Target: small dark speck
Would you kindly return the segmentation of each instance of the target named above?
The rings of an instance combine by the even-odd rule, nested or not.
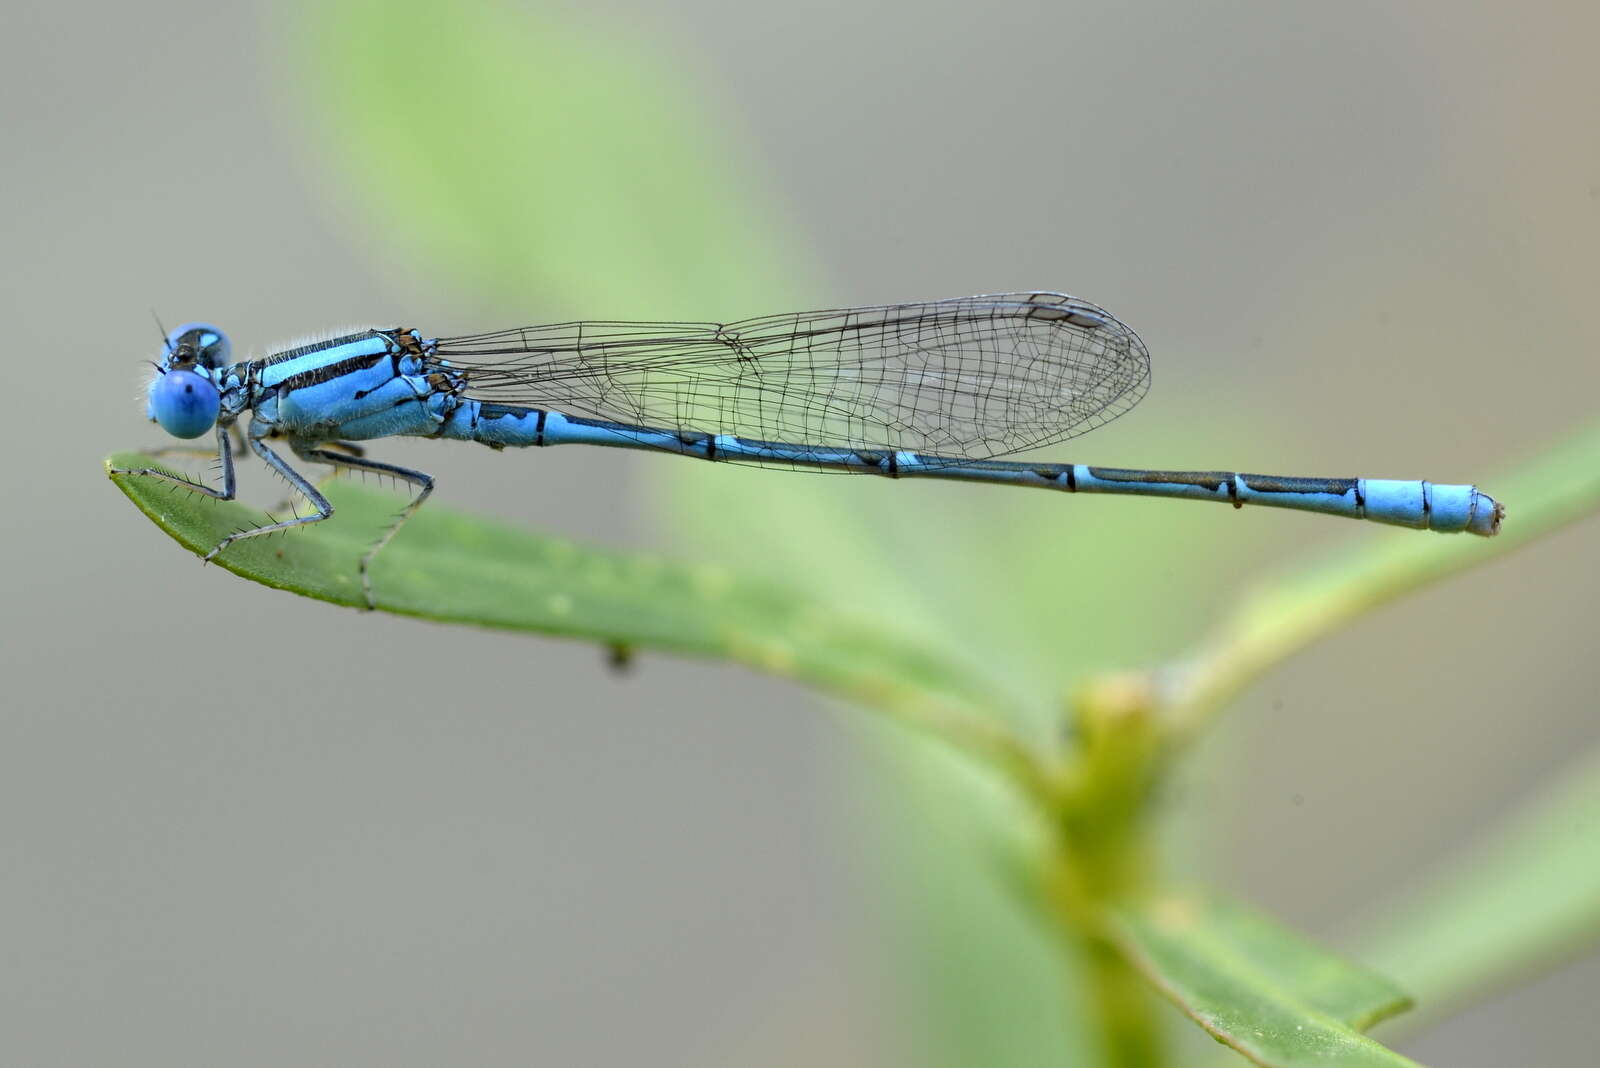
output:
[[[1282,698],[1274,698],[1271,703],[1271,710],[1274,712],[1281,712],[1284,707],[1284,702]]]
[[[625,643],[611,643],[606,650],[606,658],[607,666],[614,672],[618,674],[625,674],[630,672],[634,666],[635,656],[635,651],[634,647]]]
[[[1292,804],[1298,807],[1302,807],[1305,803],[1305,799],[1303,795],[1297,793],[1291,796],[1291,800]]]

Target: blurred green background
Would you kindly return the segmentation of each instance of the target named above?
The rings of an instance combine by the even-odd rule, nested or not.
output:
[[[1103,303],[1140,330],[1156,358],[1155,390],[1137,413],[1056,455],[1084,462],[1481,481],[1591,415],[1600,381],[1587,309],[1600,194],[1590,7],[1549,6],[1538,19],[1447,5],[1088,4],[994,10],[945,5],[483,4],[208,5],[158,2],[135,9],[13,7],[5,72],[10,314],[20,366],[3,574],[7,715],[0,717],[0,916],[7,946],[0,1014],[17,1062],[853,1064],[1082,1063],[1069,974],[994,878],[983,840],[1015,813],[946,756],[780,684],[721,666],[649,658],[620,678],[590,648],[338,611],[248,585],[179,553],[95,475],[105,452],[154,441],[138,391],[161,316],[218,320],[246,351],[333,326],[403,322],[437,334],[566,317],[732,319],[764,311],[1054,287]],[[1025,702],[1037,737],[1054,730],[1065,689],[1087,668],[1143,665],[1180,650],[1261,568],[1386,532],[1290,514],[766,473],[585,450],[511,454],[402,441],[381,454],[437,473],[444,500],[603,544],[661,549],[786,580],[961,648]],[[1594,745],[1593,523],[1376,615],[1276,672],[1247,695],[1168,799],[1173,862],[1340,946],[1384,921],[1386,903]],[[1597,1037],[1592,956],[1399,1045],[1422,1062],[1582,1063]],[[264,505],[278,490],[253,467],[243,489]]]

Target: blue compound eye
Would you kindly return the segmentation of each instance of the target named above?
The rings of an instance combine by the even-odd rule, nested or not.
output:
[[[231,360],[231,345],[225,334],[212,324],[201,322],[189,322],[181,325],[168,333],[166,340],[166,351],[169,362],[186,363],[195,363],[208,368],[221,368],[227,366]]]
[[[190,439],[203,435],[216,423],[221,399],[212,383],[200,375],[188,370],[173,370],[156,376],[149,389],[149,413],[168,433],[177,438]]]

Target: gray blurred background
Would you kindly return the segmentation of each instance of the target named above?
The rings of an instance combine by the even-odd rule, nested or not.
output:
[[[648,657],[621,678],[589,647],[362,615],[267,590],[198,564],[143,519],[100,473],[107,453],[157,441],[142,415],[140,360],[155,352],[152,316],[218,320],[246,351],[330,325],[419,320],[445,303],[424,264],[386,262],[342,211],[291,107],[271,7],[158,0],[131,6],[12,3],[4,12],[4,306],[13,368],[0,621],[6,703],[0,726],[0,1059],[13,1064],[876,1064],[912,1056],[878,931],[887,905],[858,825],[876,768],[852,731],[802,691],[726,667]],[[1592,415],[1599,380],[1592,296],[1600,204],[1594,4],[1469,10],[1457,4],[1093,3],[1051,5],[606,3],[601,8],[684,63],[805,239],[840,304],[1055,286],[1104,303],[1139,329],[1157,359],[1156,390],[1137,415],[1074,449],[1075,460],[1482,481]],[[1205,753],[1179,806],[1205,815],[1193,871],[1336,943],[1372,917],[1369,903],[1424,871],[1595,742],[1594,523],[1384,611],[1276,671],[1247,696]],[[637,483],[642,461],[580,450],[487,467],[477,451],[412,444],[384,452],[439,474],[442,500],[606,544],[659,547],[670,535]],[[1600,969],[1590,957],[1401,1045],[1428,1064],[1590,1063],[1600,1030],[1592,1010]],[[1257,560],[1273,562],[1362,532],[1295,516],[1260,520]],[[1140,455],[1140,427],[1195,441],[1197,457]],[[1223,426],[1245,426],[1259,456],[1218,455]],[[1173,556],[1173,583],[1207,561]],[[707,319],[781,309],[703,309]]]

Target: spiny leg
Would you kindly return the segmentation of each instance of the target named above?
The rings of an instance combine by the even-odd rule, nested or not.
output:
[[[304,496],[316,511],[314,515],[300,516],[250,529],[238,531],[222,539],[203,559],[208,562],[234,542],[324,520],[332,516],[333,507],[314,485],[273,451],[257,436],[253,427],[248,441],[251,449],[288,482],[292,488]],[[231,496],[232,484],[230,467],[229,491]]]
[[[236,483],[232,449],[228,432],[239,434],[235,423],[227,426],[217,425],[217,445],[215,455],[221,467],[224,487],[219,490],[176,473],[158,468],[113,468],[110,473],[155,477],[220,500],[234,500]],[[182,446],[170,446],[150,451],[154,455],[173,454],[210,455],[210,451]]]
[[[366,459],[359,455],[340,455],[325,448],[297,449],[297,454],[305,459],[328,463],[336,466],[388,475],[420,487],[420,492],[403,507],[394,522],[361,558],[359,566],[364,595],[369,609],[375,607],[369,576],[370,565],[378,552],[382,550],[400,528],[417,510],[433,491],[434,478],[425,473],[382,462]]]
[[[365,448],[352,442],[338,441],[325,442],[322,448],[340,450],[356,457],[365,456]],[[312,481],[319,489],[337,476],[339,466],[344,466],[340,463],[331,464],[331,469],[325,474]],[[268,513],[285,510],[294,503],[292,494],[275,503]],[[296,454],[302,458],[323,462],[314,457],[308,456],[302,451],[296,449]]]

